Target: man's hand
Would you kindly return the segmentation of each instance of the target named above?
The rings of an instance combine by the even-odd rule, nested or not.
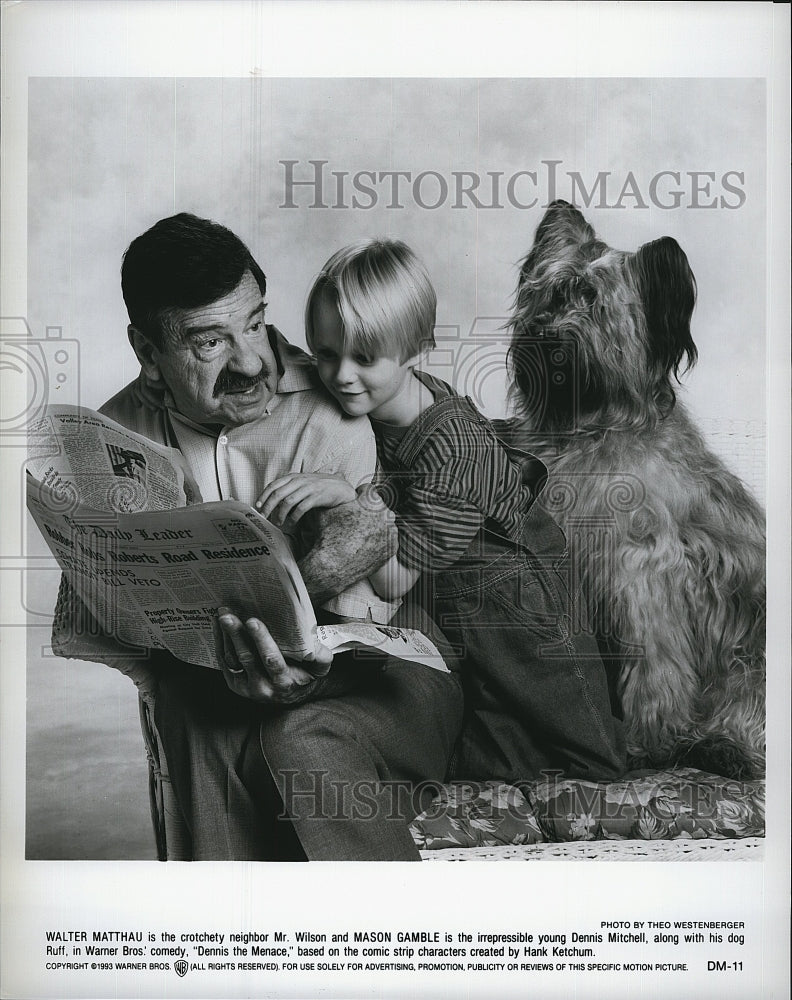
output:
[[[314,605],[321,605],[362,578],[367,577],[391,558],[397,552],[398,536],[394,515],[372,489],[360,491],[355,501],[324,510],[314,510],[316,540],[312,548],[298,564],[309,594]]]
[[[228,686],[234,693],[257,702],[275,705],[287,705],[299,703],[310,698],[312,686],[329,671],[332,660],[332,652],[317,642],[316,651],[307,657],[301,665],[287,663],[265,625],[256,618],[249,619],[244,623],[227,608],[220,608],[218,622],[215,629],[216,654]]]
[[[309,511],[316,508],[331,508],[356,500],[356,490],[340,476],[316,473],[295,473],[280,478],[270,483],[258,499],[255,505],[262,515],[278,526],[283,526],[288,521],[292,527]]]

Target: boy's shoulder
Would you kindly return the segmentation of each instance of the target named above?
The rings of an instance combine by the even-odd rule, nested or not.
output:
[[[416,370],[416,377],[434,393],[435,403],[423,412],[412,426],[408,438],[404,443],[401,457],[408,462],[413,462],[420,457],[424,462],[441,463],[468,456],[479,458],[483,448],[499,447],[494,432],[490,423],[479,411],[468,397],[461,396],[448,384],[428,373]]]
[[[434,375],[417,368],[412,368],[413,372],[416,378],[431,391],[436,402],[449,398],[462,399],[458,392],[448,383]]]
[[[487,433],[494,433],[490,422],[478,409],[470,397],[460,395],[452,386],[435,376],[415,368],[415,373],[419,380],[433,392],[434,404],[422,415],[428,418],[426,422],[441,428],[445,425],[450,425],[455,419],[471,423]]]

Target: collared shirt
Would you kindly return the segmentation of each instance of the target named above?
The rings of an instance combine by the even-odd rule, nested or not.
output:
[[[347,416],[323,389],[311,360],[303,351],[289,344],[275,328],[269,327],[270,338],[282,369],[277,389],[261,418],[235,427],[225,426],[218,430],[194,423],[178,412],[168,391],[146,379],[143,373],[103,406],[100,412],[152,440],[181,450],[206,502],[233,498],[252,506],[271,481],[291,473],[325,473],[341,476],[355,488],[372,480],[376,461],[376,444],[368,418]],[[398,605],[381,601],[367,580],[362,580],[323,605],[326,610],[344,616],[388,623]]]

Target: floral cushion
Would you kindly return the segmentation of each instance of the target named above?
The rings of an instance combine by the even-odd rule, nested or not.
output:
[[[553,779],[521,783],[518,787],[494,781],[482,783],[457,783],[444,786],[432,805],[412,822],[411,831],[418,848],[433,849],[585,840],[730,839],[764,835],[764,782],[741,782],[687,768],[655,772],[639,772],[613,783]]]
[[[507,844],[531,844],[546,840],[532,807],[518,787],[494,781],[484,783],[457,783],[444,786],[429,808],[415,819],[411,826],[413,839],[421,849],[439,849],[449,847],[474,847]]]

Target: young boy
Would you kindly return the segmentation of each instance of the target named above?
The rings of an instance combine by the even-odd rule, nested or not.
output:
[[[306,306],[306,334],[324,385],[348,414],[368,414],[376,433],[381,476],[378,490],[397,517],[399,552],[370,579],[380,596],[389,601],[402,596],[420,580],[421,601],[460,655],[466,706],[465,724],[451,764],[451,777],[474,780],[528,781],[546,770],[591,779],[612,779],[625,769],[620,724],[611,716],[605,671],[594,638],[581,629],[567,585],[568,563],[563,533],[534,500],[539,490],[524,482],[519,468],[500,445],[491,426],[469,399],[458,396],[450,386],[414,367],[421,353],[432,345],[437,298],[423,265],[405,244],[383,238],[343,248],[329,259],[312,287]],[[292,476],[273,484],[262,497],[264,513],[280,520],[306,509],[341,502],[351,488]]]

